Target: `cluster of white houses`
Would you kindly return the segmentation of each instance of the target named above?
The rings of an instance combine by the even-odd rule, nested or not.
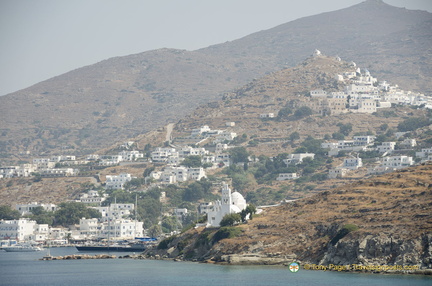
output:
[[[344,92],[330,92],[320,89],[310,91],[311,100],[305,104],[316,112],[324,115],[337,114],[349,112],[366,113],[374,113],[380,108],[390,108],[392,104],[421,106],[432,109],[432,97],[422,94],[409,91],[403,91],[396,85],[391,85],[384,81],[378,82],[377,78],[374,78],[367,69],[362,70],[358,67],[355,72],[351,71],[336,75],[336,80],[346,84]],[[320,51],[315,51],[314,56],[321,56]],[[352,66],[356,67],[355,63],[351,62]]]
[[[143,222],[128,218],[134,213],[135,209],[134,204],[122,204],[116,203],[105,207],[93,207],[101,213],[102,217],[99,219],[95,218],[87,219],[84,218],[80,220],[79,227],[71,231],[72,238],[77,239],[132,239],[136,237],[143,237]]]
[[[341,151],[355,152],[362,151],[378,151],[381,155],[379,165],[368,169],[368,174],[377,174],[389,172],[414,165],[414,161],[413,157],[402,155],[389,156],[395,152],[396,142],[381,142],[379,146],[375,144],[375,136],[354,136],[352,140],[340,140],[336,142],[325,142],[321,144],[321,147],[328,150],[328,156],[336,156]],[[345,158],[341,166],[329,170],[329,178],[338,178],[343,177],[351,170],[355,170],[362,167],[363,165],[362,159],[358,157],[348,157],[350,158]],[[416,139],[403,139],[399,144],[407,148],[411,148],[416,146]],[[419,152],[415,155],[422,158],[427,158],[429,155],[428,151],[432,151],[432,149],[421,149],[426,152]]]
[[[41,242],[48,240],[60,243],[66,243],[66,237],[76,240],[103,239],[111,238],[112,239],[130,239],[143,236],[143,222],[135,220],[129,218],[135,209],[134,204],[111,204],[110,206],[104,207],[91,207],[96,209],[100,212],[102,217],[100,219],[94,218],[88,219],[82,218],[78,225],[70,226],[69,229],[48,227],[48,224],[38,224],[34,221],[26,218],[22,218],[14,220],[0,220],[0,240],[30,241]],[[50,204],[44,204],[32,203],[23,205],[16,205],[16,209],[20,211],[23,215],[28,214],[36,207],[41,206],[50,211],[56,210],[57,206]]]
[[[10,166],[0,167],[0,178],[25,177],[31,176],[36,173],[44,177],[75,176],[79,175],[79,170],[71,167],[79,165],[84,165],[92,163],[102,166],[107,166],[116,165],[124,161],[135,161],[139,159],[144,158],[144,154],[135,150],[124,150],[115,155],[101,155],[93,154],[86,156],[86,158],[82,160],[77,160],[75,155],[65,155],[53,156],[49,158],[37,158],[33,159],[31,164],[23,164],[15,166]],[[131,141],[126,143],[131,144]]]
[[[54,156],[50,158],[34,158],[31,164],[23,164],[16,166],[10,166],[0,167],[0,178],[25,177],[31,176],[36,173],[42,176],[56,177],[57,176],[76,176],[80,172],[76,169],[69,167],[59,166],[66,162],[72,161],[76,161],[75,156],[63,156]]]

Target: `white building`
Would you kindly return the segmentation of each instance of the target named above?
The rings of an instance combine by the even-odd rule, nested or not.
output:
[[[16,220],[0,220],[0,240],[14,239],[18,241],[23,241],[30,240],[32,235],[34,234],[37,228],[36,221],[25,219],[20,219]]]
[[[49,235],[50,233],[48,224],[36,224],[34,231],[32,235],[30,235],[30,240],[38,242],[42,242],[46,241],[49,237]]]
[[[177,219],[177,220],[181,222],[185,216],[186,216],[188,212],[187,208],[175,208],[174,211],[174,215]]]
[[[294,154],[289,154],[286,160],[285,158],[283,161],[287,166],[290,165],[294,164],[295,165],[302,163],[305,158],[311,158],[313,161],[315,154],[313,153],[298,153]]]
[[[414,164],[413,158],[408,156],[391,156],[389,157],[384,157],[382,163],[382,167],[386,167],[395,169],[399,169],[408,167]]]
[[[198,137],[202,135],[204,133],[210,132],[211,130],[209,126],[205,125],[201,127],[196,129],[193,129],[191,133],[191,137]]]
[[[205,171],[202,167],[196,168],[189,168],[182,166],[169,166],[164,168],[160,176],[160,180],[164,183],[169,184],[173,184],[179,182],[184,182],[188,180],[199,180],[206,177]]]
[[[134,212],[135,208],[134,204],[116,203],[114,203],[109,206],[99,207],[92,207],[97,210],[101,213],[101,221],[105,221],[119,219],[125,218],[129,216]]]
[[[332,168],[334,169],[330,169],[329,172],[328,176],[330,179],[341,178],[345,177],[348,172],[348,169],[342,168]]]
[[[343,168],[353,170],[355,170],[363,166],[362,159],[358,157],[354,158],[345,158],[343,164]]]
[[[317,89],[319,90],[311,90],[310,93],[311,97],[325,97],[327,96],[327,92],[321,89]]]
[[[226,214],[239,213],[246,208],[247,204],[244,198],[240,193],[236,192],[231,193],[231,190],[228,185],[224,183],[222,189],[222,194],[221,201],[214,202],[213,208],[207,215],[207,226],[215,227],[219,227],[222,219]]]
[[[153,162],[166,162],[169,156],[176,154],[178,155],[175,148],[162,148],[158,147],[152,152],[151,153],[151,158]]]
[[[41,168],[43,169],[39,169],[38,172],[41,176],[50,177],[62,177],[67,176],[65,177],[72,176],[77,176],[79,172],[79,170],[78,169],[68,168]]]
[[[134,161],[141,158],[144,158],[144,154],[134,150],[132,151],[123,151],[119,152],[119,154],[125,162],[126,161]]]
[[[291,180],[296,179],[298,178],[297,173],[280,173],[276,179],[278,181]]]
[[[382,144],[378,146],[377,147],[377,151],[381,153],[385,153],[386,152],[391,153],[395,150],[396,142],[382,142]]]
[[[417,146],[416,140],[415,139],[411,139],[407,138],[408,139],[405,139],[400,143],[402,146],[410,148],[413,147]]]
[[[104,155],[99,157],[100,160],[99,165],[104,166],[109,166],[116,165],[123,161],[123,157],[120,155]]]
[[[35,202],[31,202],[33,203],[25,204],[19,204],[15,205],[15,209],[19,211],[21,214],[22,215],[26,215],[31,214],[33,209],[37,207],[42,207],[45,211],[52,212],[56,211],[57,210],[57,206],[54,204],[46,204]]]
[[[106,198],[107,197],[101,196],[100,196],[98,191],[93,190],[89,190],[88,192],[81,195],[79,201],[79,202],[87,204],[98,204],[100,205]]]
[[[52,156],[50,160],[50,161],[55,162],[70,161],[74,161],[76,160],[76,156],[70,155],[61,155],[57,156]]]
[[[124,173],[119,174],[121,175],[107,175],[106,178],[106,188],[109,189],[123,189],[125,184],[128,182],[129,182],[134,178],[130,175],[132,174]]]
[[[260,118],[273,118],[275,117],[274,113],[262,113],[261,115],[260,113]]]
[[[103,239],[107,239],[109,238],[113,240],[126,239],[132,239],[136,237],[143,237],[143,222],[133,220],[123,219],[117,219],[107,222],[100,222],[96,219],[84,219],[84,218],[80,220],[79,233],[79,237],[88,239],[92,238]]]
[[[178,157],[197,156],[203,156],[208,154],[209,152],[204,148],[196,148],[189,146],[184,146],[186,147],[182,147],[178,152]]]
[[[432,155],[432,148],[422,148],[420,152],[416,152],[416,157],[423,158],[425,158],[429,156],[430,155]]]
[[[224,131],[219,134],[215,136],[215,138],[214,142],[217,143],[221,143],[225,141],[230,141],[235,140],[233,139],[237,137],[237,133],[233,132]]]
[[[198,207],[198,210],[199,214],[207,214],[211,211],[213,210],[213,202],[206,202],[204,203],[200,203]]]
[[[366,135],[364,136],[353,136],[354,144],[354,145],[359,146],[365,146],[373,144],[376,138],[375,136]]]

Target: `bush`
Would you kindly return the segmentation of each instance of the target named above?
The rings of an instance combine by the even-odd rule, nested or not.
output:
[[[215,243],[223,239],[229,238],[233,238],[239,236],[241,233],[242,232],[240,228],[234,227],[222,227],[214,234],[213,239],[213,243]]]
[[[360,228],[356,225],[352,224],[346,224],[341,228],[335,236],[330,242],[333,246],[336,245],[337,242],[344,237],[350,232],[358,230]]]
[[[168,245],[176,238],[176,236],[172,236],[170,237],[169,237],[163,240],[158,244],[157,249],[168,249]]]
[[[398,124],[398,131],[403,132],[416,130],[417,129],[428,125],[431,123],[429,119],[430,118],[422,117],[417,117],[413,118],[409,118]]]
[[[312,115],[313,113],[312,109],[306,106],[303,106],[299,108],[294,112],[294,117],[298,118],[298,119],[306,117]]]

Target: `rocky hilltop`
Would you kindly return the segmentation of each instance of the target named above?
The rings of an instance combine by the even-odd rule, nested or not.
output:
[[[217,229],[196,228],[166,240],[158,248],[147,251],[147,257],[161,257],[236,264],[281,264],[297,261],[320,265],[416,265],[422,268],[432,268],[432,215],[430,211],[432,204],[432,164],[427,164],[405,169],[397,172],[361,181],[295,201],[263,209],[262,213],[245,224]]]
[[[65,152],[86,154],[110,145],[115,141],[122,141],[178,120],[192,111],[201,104],[219,99],[227,92],[267,73],[298,64],[316,48],[330,55],[338,55],[345,59],[357,59],[358,64],[368,68],[381,78],[391,79],[403,88],[427,93],[431,91],[431,61],[432,17],[430,13],[393,7],[376,0],[369,0],[360,4],[341,10],[303,18],[230,42],[195,51],[164,49],[123,57],[114,58],[61,75],[14,93],[0,97],[0,149],[2,161],[25,160],[26,153],[38,156]]]
[[[335,75],[355,71],[357,67],[346,61],[340,61],[334,56],[322,55],[318,57],[310,56],[300,64],[295,67],[283,69],[254,80],[247,84],[224,95],[222,99],[199,107],[192,113],[181,120],[175,125],[173,137],[187,136],[192,129],[205,125],[222,129],[226,128],[226,122],[235,122],[235,126],[230,128],[239,135],[246,134],[248,139],[244,144],[253,153],[259,155],[275,156],[280,153],[291,152],[298,146],[288,139],[291,133],[296,132],[300,135],[299,141],[309,136],[321,139],[339,130],[338,124],[352,124],[352,134],[360,133],[379,134],[381,124],[387,124],[391,129],[396,130],[399,123],[410,116],[418,116],[423,115],[424,111],[400,106],[396,108],[382,109],[375,113],[345,113],[323,116],[314,111],[313,115],[302,118],[291,116],[284,118],[278,118],[278,114],[282,109],[287,108],[293,111],[303,106],[310,106],[314,100],[310,96],[310,91],[320,89],[329,92],[344,91],[345,84],[335,80]],[[274,114],[274,118],[261,118],[260,114],[270,114]],[[391,112],[391,116],[382,115],[387,112]]]

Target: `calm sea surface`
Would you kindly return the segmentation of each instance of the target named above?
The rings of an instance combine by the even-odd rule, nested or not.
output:
[[[432,277],[413,275],[384,275],[311,271],[301,270],[296,273],[292,273],[285,267],[237,266],[227,266],[182,262],[125,259],[91,260],[38,261],[47,252],[11,253],[0,250],[0,285],[30,285],[34,286],[63,285],[72,285],[76,286],[93,285],[171,285],[175,286],[190,285],[210,286],[215,285],[234,285],[238,286],[267,285],[347,285],[351,286],[360,285],[390,285],[394,286],[403,285],[432,285]],[[80,253],[74,248],[51,248],[51,254],[55,256]],[[112,253],[118,256],[127,253]]]

